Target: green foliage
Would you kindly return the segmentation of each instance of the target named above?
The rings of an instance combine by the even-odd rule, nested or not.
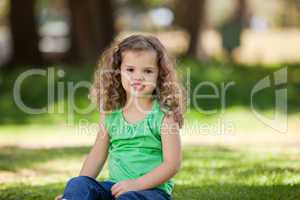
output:
[[[231,109],[237,107],[250,108],[250,97],[251,91],[257,82],[263,78],[284,67],[288,67],[288,84],[282,86],[288,88],[288,113],[294,113],[299,112],[300,104],[299,100],[300,88],[300,81],[298,76],[300,69],[299,65],[276,65],[272,66],[250,65],[240,65],[228,63],[224,63],[217,61],[201,62],[188,58],[179,58],[177,64],[178,74],[182,79],[185,86],[187,82],[191,82],[189,98],[191,99],[191,109],[196,107],[203,110],[216,109],[219,115],[222,106],[221,98],[197,99],[193,101],[194,94],[215,94],[215,91],[209,86],[202,86],[197,92],[196,87],[205,81],[216,86],[220,96],[223,87],[233,82],[233,85],[228,87],[225,94],[225,109]],[[9,73],[0,73],[0,97],[0,111],[5,114],[0,117],[0,124],[53,123],[61,122],[66,120],[68,112],[67,111],[73,107],[68,106],[67,101],[71,94],[67,88],[67,83],[73,83],[73,85],[82,81],[93,82],[93,69],[89,67],[82,68],[70,67],[55,67],[56,72],[61,69],[66,73],[62,78],[55,76],[55,88],[61,81],[65,86],[63,99],[58,99],[56,89],[54,102],[50,102],[50,107],[54,107],[56,113],[48,114],[31,115],[25,113],[16,106],[13,96],[13,89],[15,81],[22,72],[22,70]],[[22,95],[22,99],[26,105],[35,108],[41,108],[47,106],[47,78],[43,76],[32,76],[25,80],[21,91]],[[272,111],[275,105],[274,88],[273,86],[255,95],[254,105],[258,110],[267,111]],[[90,104],[88,97],[88,88],[80,88],[75,93],[74,103],[78,108],[83,108]],[[80,114],[76,111],[74,117],[75,123],[83,118],[92,121],[98,121],[98,112],[95,110],[88,114]],[[58,107],[64,103],[64,113],[61,114],[57,112]],[[190,78],[188,76],[189,72]]]
[[[276,65],[272,66],[250,65],[249,66],[215,61],[203,62],[188,58],[181,58],[177,61],[178,65],[178,73],[185,85],[186,85],[188,77],[187,73],[190,73],[190,90],[190,94],[189,98],[192,99],[197,94],[216,94],[211,86],[204,86],[197,90],[196,89],[200,83],[208,82],[217,87],[220,97],[223,88],[222,84],[229,86],[224,94],[226,101],[225,109],[237,106],[240,107],[250,108],[250,100],[251,91],[258,81],[268,76],[272,79],[273,72],[286,67],[288,71],[288,83],[282,86],[282,88],[286,87],[288,90],[288,99],[289,113],[299,112],[300,104],[298,100],[298,97],[300,93],[300,80],[295,78],[299,73],[300,65]],[[259,110],[269,111],[273,109],[275,105],[275,87],[274,85],[254,95],[254,106]],[[204,110],[213,109],[218,109],[220,112],[221,106],[221,97],[215,99],[211,98],[207,99],[202,98],[200,99],[196,99],[197,105]],[[196,105],[191,100],[191,106],[193,107]],[[228,85],[231,81],[233,85]]]

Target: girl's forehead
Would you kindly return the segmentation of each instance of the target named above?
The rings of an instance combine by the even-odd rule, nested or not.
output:
[[[135,51],[127,50],[122,53],[122,56],[123,60],[127,60],[131,59],[129,60],[143,59],[151,61],[156,61],[157,57],[156,52],[151,50],[143,50]]]
[[[157,56],[155,51],[149,50],[145,50],[141,51],[126,51],[122,53],[122,65],[129,66],[136,66],[136,67],[140,66],[157,67]]]

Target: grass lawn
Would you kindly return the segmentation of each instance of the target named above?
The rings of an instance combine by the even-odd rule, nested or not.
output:
[[[175,200],[218,199],[281,199],[290,200],[298,199],[300,195],[300,150],[291,148],[283,149],[274,148],[270,149],[245,147],[241,148],[231,148],[219,146],[201,146],[197,147],[184,147],[184,160],[181,171],[174,177],[175,187],[173,195]],[[0,153],[0,199],[11,200],[23,200],[52,199],[63,190],[64,185],[67,180],[78,173],[85,155],[89,150],[88,146],[78,147],[50,148],[46,149],[41,148],[33,149],[9,146],[7,147],[2,147]],[[107,176],[107,165],[97,178],[101,180]]]

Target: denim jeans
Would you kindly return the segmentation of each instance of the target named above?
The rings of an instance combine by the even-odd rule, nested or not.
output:
[[[70,179],[67,183],[63,195],[63,200],[171,200],[171,196],[159,189],[155,188],[144,190],[135,191],[131,191],[121,194],[118,198],[114,198],[112,194],[110,188],[116,183],[108,181],[103,181],[99,182],[91,177],[85,176],[79,176]]]

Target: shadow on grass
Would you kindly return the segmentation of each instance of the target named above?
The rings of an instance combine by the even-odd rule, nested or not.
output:
[[[279,164],[284,164],[287,166],[289,161],[294,161],[281,154],[269,155],[262,158],[250,156],[248,151],[236,150],[226,147],[217,145],[217,146],[184,147],[183,152],[184,163],[188,164],[182,169],[189,172],[200,170],[207,171],[212,171],[216,173],[229,171],[233,171],[237,169],[244,169],[234,173],[241,176],[250,176],[256,173],[264,172],[277,173],[291,172],[292,173],[300,173],[300,169],[289,167],[282,168],[269,163],[271,162]],[[35,149],[11,146],[0,147],[0,171],[9,171],[14,172],[24,168],[31,168],[35,165],[56,159],[62,160],[62,161],[74,158],[80,158],[88,153],[91,147],[89,146],[70,147],[50,148],[41,148]],[[300,158],[298,155],[294,160]]]
[[[71,147],[39,149],[33,149],[23,148],[12,146],[0,147],[0,170],[5,171],[10,171],[14,172],[20,169],[33,167],[36,164],[42,163],[54,159],[58,159],[77,158],[81,157],[89,151],[90,147]]]
[[[222,200],[226,199],[237,200],[243,199],[244,200],[256,200],[260,199],[269,200],[281,199],[288,200],[296,200],[300,195],[299,185],[295,185],[291,186],[287,185],[258,186],[254,185],[255,186],[232,184],[224,184],[220,185],[214,184],[216,185],[205,185],[201,186],[189,185],[176,185],[173,194],[173,200],[208,200],[212,199],[217,200]],[[8,187],[4,189],[0,189],[0,199],[11,200],[42,200],[53,200],[56,195],[61,193],[64,187],[64,183],[55,183],[53,184],[48,184],[40,186],[17,185]]]
[[[176,182],[173,195],[174,200],[183,200],[230,199],[241,199],[245,200],[250,199],[268,199],[272,200],[277,199],[292,200],[296,199],[300,196],[299,183],[294,178],[298,176],[299,172],[299,162],[295,163],[295,168],[289,167],[285,168],[281,168],[276,165],[281,164],[287,165],[290,160],[285,155],[277,154],[260,158],[256,156],[250,155],[248,151],[235,150],[221,146],[202,146],[198,147],[185,147],[183,152],[184,162],[180,171],[174,178]],[[33,168],[35,164],[39,164],[54,159],[59,159],[63,161],[73,158],[78,158],[89,152],[89,147],[72,147],[41,149],[29,149],[10,146],[0,148],[0,171],[7,171],[14,172],[24,168]],[[32,185],[30,178],[28,183],[11,182],[0,185],[0,199],[13,200],[29,200],[52,199],[63,190],[65,183],[51,180],[51,183],[41,183],[41,185]],[[285,175],[289,175],[290,179],[295,181],[294,185],[286,184],[277,179],[285,179]],[[258,182],[261,176],[265,176],[269,181],[263,184]],[[264,165],[266,161],[271,161],[275,164]],[[276,174],[276,180],[273,179]]]
[[[53,200],[56,196],[62,192],[64,187],[64,183],[51,183],[53,184],[49,184],[38,186],[33,186],[22,184],[17,184],[13,186],[10,186],[4,189],[0,188],[0,199],[11,200]]]
[[[228,200],[226,199],[235,200],[241,200],[239,199],[248,200],[256,200],[260,199],[269,200],[279,199],[292,200],[298,199],[300,195],[299,185],[295,185],[291,186],[285,185],[260,186],[255,185],[251,186],[247,185],[231,184],[221,184],[219,185],[206,185],[202,186],[182,185],[176,185],[174,192],[174,200],[183,200],[187,199],[194,200],[206,200],[210,199],[219,200]]]
[[[90,146],[71,147],[49,148],[36,148],[38,149],[25,148],[14,146],[5,146],[0,148],[0,170],[5,171],[17,172],[20,169],[26,168],[30,168],[37,164],[56,159],[64,160],[65,159],[75,158],[79,158],[83,156],[89,152]],[[214,159],[219,160],[230,160],[230,162],[234,161],[239,159],[242,155],[233,151],[228,148],[220,146],[208,147],[210,146],[205,147],[203,146],[201,147],[196,147],[188,148],[184,149],[184,157],[186,161],[198,159],[196,160],[203,160],[201,161]]]

